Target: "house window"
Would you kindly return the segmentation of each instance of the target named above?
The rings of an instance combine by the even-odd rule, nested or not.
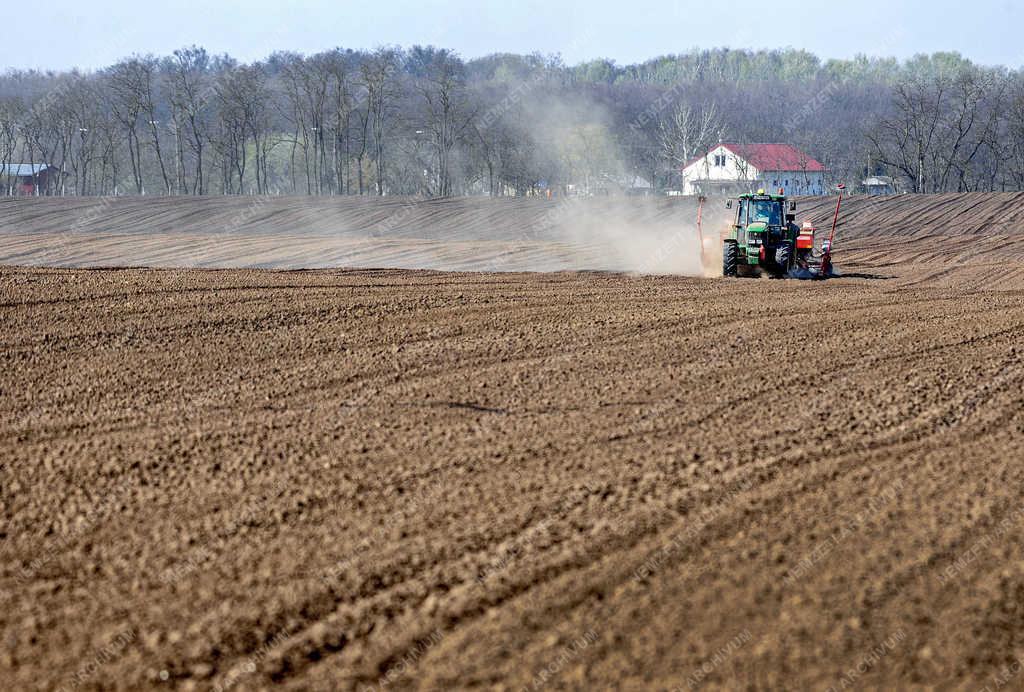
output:
[[[714,157],[714,167],[725,167],[726,163],[726,155],[717,155],[717,153]]]

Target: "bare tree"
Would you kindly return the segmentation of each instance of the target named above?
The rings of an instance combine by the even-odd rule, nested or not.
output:
[[[876,129],[867,133],[877,159],[909,180],[914,192],[966,191],[977,186],[979,180],[991,179],[991,174],[979,173],[977,166],[982,152],[993,147],[993,139],[1000,129],[1002,105],[1007,86],[1005,77],[970,66],[959,66],[955,70],[943,69],[913,74],[894,87],[894,114],[880,122]],[[989,167],[996,160],[989,157]]]
[[[150,138],[150,144],[156,159],[166,195],[170,195],[177,181],[173,184],[166,165],[160,139],[160,131],[157,110],[157,99],[155,88],[159,63],[157,59],[150,57],[136,59],[135,72],[136,80],[133,85],[137,92],[137,97],[141,105],[141,111],[148,127]]]
[[[1005,152],[1002,159],[1006,165],[1006,174],[1009,179],[1009,185],[1016,189],[1024,189],[1024,79],[1018,76],[1011,86],[1008,96],[1007,116],[1005,126],[1005,133],[1003,138],[1006,143]]]
[[[980,189],[988,181],[991,189],[998,171],[998,153],[999,145],[996,140],[1001,128],[1008,81],[1003,75],[974,69],[963,71],[954,83],[954,111],[951,119],[948,160],[944,168],[940,185],[943,190],[951,189],[954,176],[956,183],[956,191],[972,191]]]
[[[133,183],[138,194],[142,194],[144,187],[142,175],[142,147],[139,135],[140,117],[143,106],[141,95],[142,88],[140,82],[144,80],[138,59],[133,58],[116,63],[107,72],[107,83],[111,95],[110,106],[113,116],[122,126],[126,140]]]
[[[58,137],[73,176],[75,195],[87,195],[91,193],[90,180],[91,167],[103,146],[101,126],[104,117],[99,108],[100,95],[96,85],[84,77],[79,76],[71,82],[56,107],[59,119]]]
[[[330,172],[325,170],[326,154],[324,143],[326,136],[324,125],[327,118],[328,86],[329,74],[323,61],[318,55],[308,60],[295,56],[285,66],[283,72],[289,106],[288,116],[294,128],[292,159],[294,165],[296,147],[301,147],[302,151],[307,194],[321,194],[326,186],[325,176]]]
[[[24,116],[24,107],[20,100],[11,98],[0,101],[0,165],[2,169],[4,180],[4,194],[10,195],[14,193],[12,167],[19,139],[19,123]]]
[[[465,82],[464,65],[457,55],[447,50],[415,47],[410,52],[409,60],[413,65],[417,91],[421,96],[424,109],[425,129],[430,135],[435,167],[436,195],[445,197],[452,195],[452,154],[456,145],[463,137],[476,114],[476,109],[469,104]]]
[[[370,127],[371,111],[368,98],[363,99],[362,104],[355,109],[353,113],[356,120],[355,125],[355,132],[358,137],[359,148],[356,154],[358,194],[363,195],[367,190],[367,183],[365,174],[364,163],[368,153],[370,140]]]
[[[107,195],[116,195],[120,193],[120,172],[123,159],[123,136],[117,121],[110,110],[106,108],[99,119],[94,125],[95,129],[95,138],[99,154],[99,162],[100,166],[98,179],[94,194]]]
[[[365,90],[356,83],[355,69],[351,52],[347,52],[337,49],[324,55],[322,60],[323,68],[328,76],[328,98],[330,115],[326,124],[331,134],[331,155],[334,174],[333,189],[336,193],[351,194],[351,180],[348,170],[351,156],[352,122],[360,102],[365,100]]]
[[[725,131],[716,104],[706,103],[696,108],[683,104],[678,105],[670,111],[669,116],[659,122],[659,141],[663,155],[669,166],[678,170],[685,168],[695,157],[707,151],[714,144],[722,141]]]
[[[207,106],[212,94],[212,88],[209,82],[210,59],[204,48],[192,47],[174,51],[173,57],[169,62],[170,98],[172,109],[178,161],[178,191],[182,193],[201,194],[205,193],[204,157],[207,138]],[[191,187],[187,186],[184,156],[184,148],[186,141],[194,157],[194,175]]]
[[[275,145],[270,104],[274,97],[268,87],[266,74],[262,64],[257,64],[247,69],[245,83],[247,87],[245,91],[246,99],[245,103],[246,123],[254,145],[255,167],[255,176],[258,193],[263,194],[270,192],[269,179],[269,157]]]
[[[665,156],[673,165],[685,166],[700,152],[706,151],[712,144],[721,140],[724,135],[724,129],[717,108],[714,104],[705,104],[698,108],[683,104],[674,108],[667,119],[661,121],[659,129],[661,145]]]
[[[266,158],[271,147],[267,103],[266,77],[260,64],[249,66],[240,66],[223,72],[217,77],[213,88],[216,98],[218,116],[217,123],[217,136],[211,139],[211,143],[220,157],[220,167],[222,175],[222,189],[226,193],[244,194],[249,161],[249,146],[251,142],[254,158],[254,176],[258,193],[263,193],[265,188]]]
[[[386,192],[385,138],[395,112],[395,102],[399,94],[398,71],[400,64],[400,56],[397,50],[392,48],[379,48],[361,64],[361,79],[367,93],[367,116],[373,138],[373,159],[376,171],[376,193],[383,196]]]

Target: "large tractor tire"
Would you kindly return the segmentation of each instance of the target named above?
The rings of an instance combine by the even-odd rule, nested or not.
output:
[[[738,274],[738,247],[736,242],[731,240],[723,241],[723,276],[728,277],[736,277]]]
[[[783,277],[789,273],[792,254],[792,248],[790,244],[786,243],[778,247],[775,254],[775,263],[777,267],[776,276]]]

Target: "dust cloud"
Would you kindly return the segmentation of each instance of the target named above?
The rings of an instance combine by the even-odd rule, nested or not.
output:
[[[262,198],[115,198],[101,204],[63,198],[36,198],[7,205],[0,229],[0,262],[27,266],[316,269],[321,268],[382,268],[496,272],[601,270],[649,274],[713,275],[720,264],[715,258],[719,226],[708,212],[721,203],[710,201],[704,217],[704,262],[696,227],[697,203],[693,198],[588,197],[462,198],[453,199],[268,197]]]

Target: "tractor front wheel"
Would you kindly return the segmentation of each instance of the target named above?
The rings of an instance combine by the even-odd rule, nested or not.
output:
[[[728,240],[723,242],[723,276],[728,277],[734,277],[738,275],[738,247],[735,241]]]

